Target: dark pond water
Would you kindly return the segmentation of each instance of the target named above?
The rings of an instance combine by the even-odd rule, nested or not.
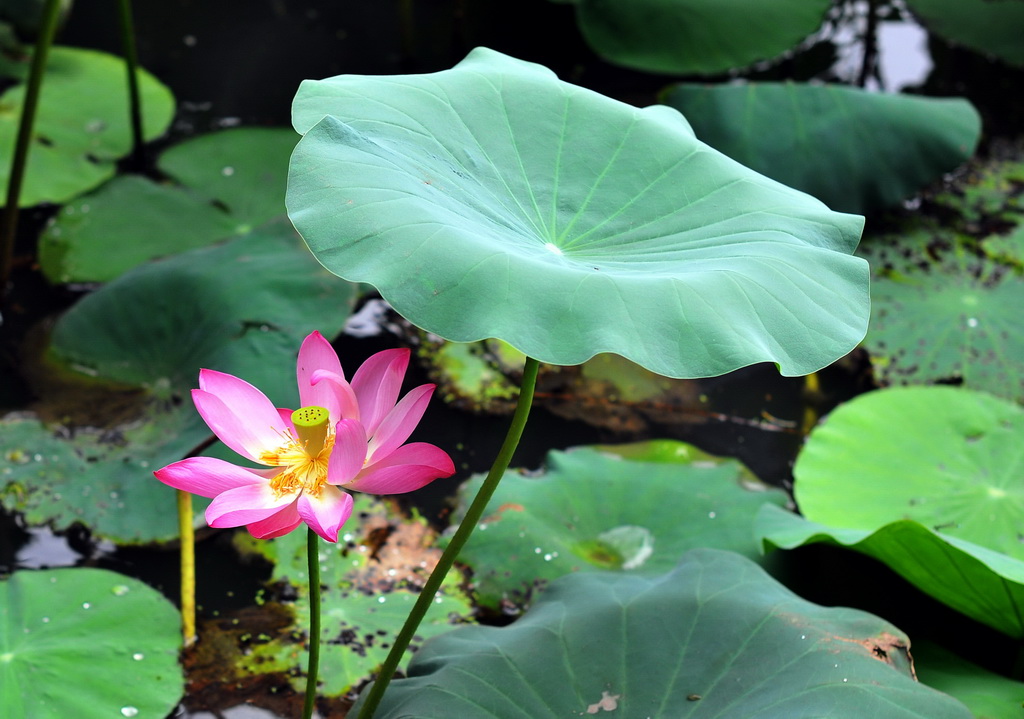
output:
[[[539,0],[498,1],[432,0],[425,2],[286,2],[282,0],[170,0],[135,5],[141,63],[172,88],[181,106],[172,134],[175,138],[235,125],[288,125],[290,101],[300,80],[344,73],[428,72],[451,67],[474,46],[483,45],[551,67],[563,78],[639,105],[651,104],[669,79],[618,69],[596,58],[578,35],[571,6]],[[702,408],[626,429],[565,418],[572,400],[541,394],[514,466],[538,467],[548,449],[652,437],[671,437],[690,441],[713,453],[739,457],[767,482],[785,486],[800,439],[799,427],[808,401],[803,380],[780,378],[771,367],[760,366],[700,383],[698,391],[709,399]],[[931,94],[967,94],[979,107],[994,135],[1020,125],[1019,107],[1007,104],[1004,74],[977,71],[986,60],[937,44],[913,21],[884,22],[878,33],[878,76],[867,83],[891,91],[919,87]],[[0,573],[16,567],[101,566],[141,578],[174,598],[177,591],[177,554],[168,549],[124,549],[93,541],[84,530],[57,536],[43,528],[25,530],[15,516],[0,515]],[[424,515],[442,526],[452,491],[469,473],[487,470],[506,428],[506,417],[473,414],[434,403],[416,437],[449,449],[461,471],[413,498]],[[17,273],[14,298],[20,310],[9,312],[0,328],[1,412],[28,405],[32,394],[19,379],[21,345],[30,327],[76,299],[74,290],[48,288],[29,267]],[[824,35],[761,76],[852,80],[863,69],[863,3],[850,3]],[[207,537],[199,547],[199,599],[204,617],[226,616],[246,608],[270,570],[237,563],[227,531]],[[118,51],[114,2],[79,2],[60,38],[64,44]],[[173,716],[197,719],[259,719],[295,709],[289,700],[268,709],[245,705],[246,697],[223,693],[193,698]],[[856,355],[820,375],[821,391],[810,403],[818,413],[871,386],[864,359]],[[848,597],[854,580],[907,593],[900,580],[867,563],[859,576],[815,584],[819,602]],[[397,345],[401,339],[385,332],[369,338],[342,337],[337,344],[349,367],[380,348]],[[804,567],[827,573],[827,549],[803,552]],[[918,621],[940,610],[921,598]],[[868,610],[885,598],[862,588]],[[44,221],[46,211],[32,211],[27,226]],[[422,371],[408,382],[426,381]],[[985,76],[986,84],[966,80]]]

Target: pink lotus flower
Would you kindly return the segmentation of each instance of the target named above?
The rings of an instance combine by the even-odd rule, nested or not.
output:
[[[203,368],[199,378],[200,389],[191,391],[195,406],[215,435],[239,455],[269,468],[253,470],[210,457],[187,458],[153,473],[163,484],[213,499],[205,514],[210,527],[245,526],[257,538],[277,537],[291,532],[304,522],[328,542],[336,542],[339,530],[351,514],[353,501],[347,490],[381,494],[407,493],[455,472],[451,458],[441,449],[428,443],[404,443],[420,420],[436,386],[427,383],[412,390],[396,403],[410,354],[406,349],[386,350],[369,357],[348,383],[331,344],[317,331],[305,338],[298,355],[297,376],[301,408],[295,412],[276,408],[262,392],[240,378]]]

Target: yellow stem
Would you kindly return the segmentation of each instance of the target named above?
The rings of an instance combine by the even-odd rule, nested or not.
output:
[[[178,489],[177,494],[177,502],[179,521],[181,590],[180,601],[182,617],[183,639],[184,647],[189,648],[196,640],[195,567],[194,531],[192,503],[192,494]]]

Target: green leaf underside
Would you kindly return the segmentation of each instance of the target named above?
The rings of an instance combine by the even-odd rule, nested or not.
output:
[[[774,0],[768,3],[757,0],[632,0],[628,3],[609,0],[576,0],[577,20],[584,38],[597,53],[610,62],[643,71],[676,74],[708,74],[746,67],[756,62],[771,59],[794,47],[819,28],[830,5],[829,0]]]
[[[40,96],[26,174],[19,202],[20,206],[31,206],[45,202],[62,203],[97,186],[115,174],[114,160],[127,154],[132,147],[126,73],[123,59],[97,51],[55,47],[50,50]],[[174,100],[169,90],[144,70],[139,72],[139,88],[143,110],[144,139],[151,140],[163,134],[173,118]],[[10,168],[25,89],[20,83],[8,89],[0,99],[5,111],[0,114],[0,167]],[[7,173],[0,174],[0,197],[6,197]]]
[[[0,701],[5,719],[105,719],[131,715],[143,719],[161,719],[171,713],[182,694],[184,682],[177,658],[181,640],[179,613],[162,595],[139,581],[106,570],[86,568],[39,571],[20,570],[0,583]]]
[[[785,184],[811,194],[833,209],[850,212],[865,212],[893,205],[971,157],[980,136],[980,117],[969,101],[874,93],[855,88],[832,85],[808,85],[789,82],[712,86],[692,84],[675,85],[666,94],[663,101],[685,113],[699,138],[734,159]]]
[[[701,546],[733,550],[754,558],[760,554],[751,532],[755,512],[765,502],[785,504],[785,493],[762,486],[738,461],[714,458],[679,442],[653,442],[625,447],[629,460],[615,454],[616,448],[578,448],[568,452],[550,452],[541,476],[506,476],[485,511],[484,518],[459,557],[473,572],[474,590],[478,603],[493,608],[505,603],[520,607],[530,601],[535,590],[563,574],[610,569],[654,573],[673,568],[686,550]],[[456,517],[461,515],[484,479],[478,475],[462,486]],[[671,460],[666,444],[673,447]]]
[[[913,653],[919,679],[928,686],[951,695],[964,703],[974,714],[976,719],[1020,719],[1024,702],[1024,684],[990,672],[932,644],[921,644],[915,641]]]
[[[872,283],[872,321],[864,343],[880,380],[888,384],[908,384],[960,379],[965,386],[1024,401],[1024,336],[1020,332],[1020,307],[1024,305],[1024,285],[1016,274],[993,260],[977,257],[964,248],[963,239],[945,232],[935,236],[923,229],[900,236],[873,238],[859,251],[871,260],[877,274]]]
[[[353,515],[343,530],[337,545],[320,542],[322,622],[320,684],[320,696],[341,696],[371,676],[385,658],[393,640],[407,617],[427,573],[420,561],[434,562],[439,552],[428,549],[419,540],[430,537],[424,520],[402,520],[380,500],[356,493]],[[300,531],[272,540],[239,539],[247,550],[259,553],[275,564],[270,582],[288,582],[297,589],[295,632],[308,632],[309,618],[305,532]],[[416,635],[409,657],[428,638],[450,630],[453,624],[471,622],[472,607],[460,588],[458,573],[452,573],[446,580]],[[255,673],[287,671],[295,678],[296,690],[304,690],[304,678],[297,675],[306,668],[308,654],[300,643],[277,639],[255,646],[245,661],[246,670]],[[370,534],[388,527],[390,544],[371,548]]]
[[[456,630],[426,643],[409,666],[409,678],[393,681],[376,715],[380,719],[451,716],[468,717],[568,717],[609,712],[625,717],[730,717],[807,719],[882,716],[894,718],[967,719],[971,715],[959,702],[915,682],[910,675],[906,637],[888,623],[858,610],[820,607],[799,599],[748,560],[730,552],[705,549],[689,551],[675,571],[655,577],[602,573],[572,575],[556,581],[523,617],[505,628],[473,627]]]
[[[600,352],[618,353],[657,373],[675,377],[711,376],[757,362],[774,361],[787,376],[816,370],[853,349],[867,327],[866,264],[850,255],[858,240],[863,218],[833,213],[815,199],[763,178],[698,142],[682,116],[660,105],[640,110],[558,80],[549,70],[480,48],[454,69],[434,74],[387,77],[347,76],[302,84],[293,109],[294,126],[304,135],[291,159],[288,213],[317,258],[338,275],[375,285],[394,308],[419,327],[456,342],[498,337],[530,356],[552,364],[577,364]]]
[[[877,559],[922,591],[964,614],[1017,639],[1024,638],[1024,562],[975,544],[939,533],[915,521],[901,520],[889,523],[874,530],[833,528],[809,521],[776,507],[765,507],[760,510],[756,523],[756,533],[763,538],[765,546],[789,549],[811,543],[824,542],[845,546]]]
[[[160,170],[180,184],[158,183],[136,175],[120,176],[88,195],[66,205],[40,239],[40,265],[49,279],[55,282],[106,282],[144,261],[208,245],[218,239],[245,233],[283,213],[288,158],[298,137],[290,129],[240,128],[197,137],[170,148],[158,160]]]
[[[920,18],[929,30],[948,40],[987,55],[993,55],[1008,63],[1019,67],[1024,66],[1024,45],[1020,41],[1020,30],[1024,25],[1024,6],[1019,1],[957,0],[908,0],[907,4],[911,11]]]
[[[121,401],[108,394],[103,407],[126,410],[130,419],[116,418],[116,426],[53,428],[25,418],[0,421],[0,456],[8,460],[0,474],[0,500],[6,508],[23,513],[29,524],[51,523],[60,530],[79,520],[98,535],[125,543],[165,541],[178,535],[173,490],[152,478],[152,471],[181,458],[211,434],[192,405],[188,391],[197,386],[199,369],[205,367],[237,375],[257,386],[279,406],[297,406],[293,358],[304,336],[316,328],[331,336],[340,330],[354,297],[354,288],[334,278],[316,264],[286,223],[277,223],[229,242],[141,266],[83,298],[59,320],[52,335],[51,354],[65,369],[87,373],[98,382],[116,382],[139,391]],[[229,449],[217,447],[208,452],[234,462],[239,460]],[[201,513],[207,500],[197,499],[196,512]]]
[[[809,520],[829,526],[873,530],[898,519],[912,519],[945,534],[971,542],[1024,561],[1024,545],[1021,541],[1024,519],[1024,408],[986,394],[958,388],[938,386],[882,389],[862,395],[834,410],[823,423],[813,430],[794,467],[794,496],[801,511]]]

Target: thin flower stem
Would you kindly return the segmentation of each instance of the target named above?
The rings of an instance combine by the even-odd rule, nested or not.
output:
[[[320,615],[321,605],[318,536],[312,529],[307,528],[307,553],[310,613],[309,636],[309,658],[307,672],[307,680],[302,719],[310,719],[314,709],[317,692],[317,685],[319,662],[321,626]]]
[[[418,627],[434,600],[436,594],[458,555],[479,522],[487,505],[509,465],[522,435],[532,404],[539,365],[538,361],[528,357],[525,364],[518,402],[509,430],[496,458],[484,482],[434,569],[424,585],[416,602],[402,629],[396,638],[375,682],[370,688],[360,709],[357,719],[372,719],[385,691]]]
[[[13,261],[18,219],[18,209],[22,185],[26,169],[37,107],[49,49],[52,44],[58,21],[61,0],[47,0],[42,12],[40,28],[31,62],[11,165],[0,233],[0,300],[5,295]]]
[[[126,67],[129,95],[130,116],[133,141],[131,160],[134,171],[141,172],[144,168],[145,162],[142,123],[142,111],[140,95],[138,84],[138,62],[132,14],[131,0],[119,0],[119,24]]]
[[[196,628],[195,581],[195,549],[192,501],[192,494],[177,489],[177,504],[179,523],[180,551],[180,567],[181,579],[180,596],[183,636],[183,646],[188,649],[197,639]]]

